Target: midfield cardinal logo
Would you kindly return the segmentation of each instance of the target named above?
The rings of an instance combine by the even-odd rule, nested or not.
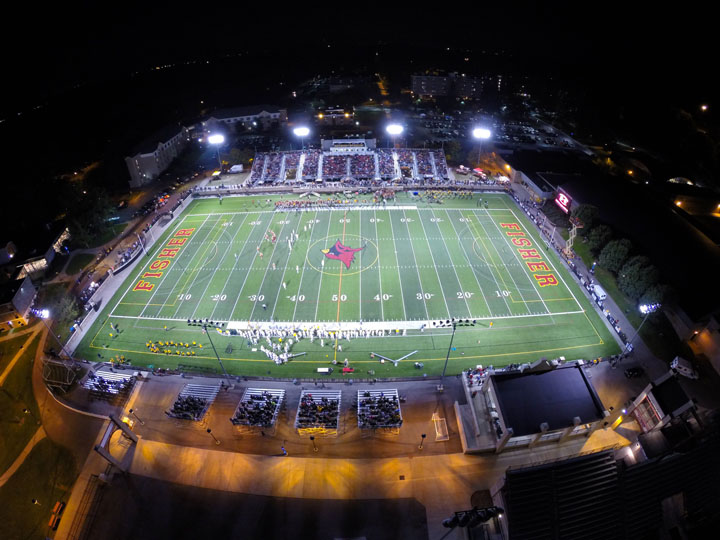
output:
[[[356,252],[360,251],[364,248],[351,248],[344,245],[338,240],[335,245],[328,249],[321,250],[327,258],[338,260],[345,264],[346,268],[349,269],[351,264],[354,260]]]

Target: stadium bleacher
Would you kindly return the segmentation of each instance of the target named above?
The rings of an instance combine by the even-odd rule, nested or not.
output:
[[[333,145],[329,151],[312,150],[284,152],[262,152],[257,154],[253,165],[250,183],[256,185],[286,183],[302,180],[308,182],[317,181],[341,181],[356,185],[358,181],[395,180],[397,175],[396,160],[404,182],[422,181],[441,182],[449,179],[445,157],[442,151],[421,149],[370,149],[361,144],[343,146],[340,150]],[[301,178],[297,172],[302,163]]]

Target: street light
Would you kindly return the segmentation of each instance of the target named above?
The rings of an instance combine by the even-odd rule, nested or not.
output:
[[[418,449],[421,450],[423,449],[424,441],[426,437],[426,434],[424,433],[422,434],[421,435],[421,441],[419,446]]]
[[[134,409],[130,408],[132,409],[129,409],[130,414],[131,414],[142,424],[140,425],[145,425],[145,422],[141,419],[139,418]]]
[[[458,326],[465,327],[476,326],[476,319],[455,319],[454,317],[445,321],[433,321],[432,325],[439,328],[452,327],[452,333],[441,378],[440,383],[437,387],[438,391],[444,391],[443,382],[447,367],[456,329]]]
[[[300,137],[301,141],[302,149],[304,149],[304,138],[308,136],[310,132],[309,128],[302,126],[301,127],[297,127],[293,129],[293,132],[295,136]]]
[[[632,350],[632,343],[639,333],[643,325],[644,325],[650,314],[655,312],[661,307],[661,303],[655,303],[653,304],[643,304],[639,306],[639,310],[644,316],[643,320],[631,338],[626,345],[625,351],[628,352]]]
[[[220,159],[219,150],[220,145],[224,144],[225,139],[224,135],[220,134],[213,134],[208,137],[208,143],[216,146],[217,152],[218,163],[222,171],[222,164]]]
[[[315,441],[315,437],[314,436],[310,436],[310,440],[311,440],[313,446],[314,452],[318,452],[318,448],[316,445]]]
[[[220,445],[220,442],[215,436],[212,432],[211,428],[207,428],[207,433],[211,435],[211,436],[215,442],[216,445]]]

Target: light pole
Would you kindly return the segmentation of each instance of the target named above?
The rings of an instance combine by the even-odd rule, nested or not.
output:
[[[391,124],[386,127],[386,131],[390,136],[393,142],[393,148],[395,145],[395,138],[403,133],[404,129],[402,125],[398,124]]]
[[[478,141],[478,167],[479,165],[483,146],[482,145],[483,141],[488,140],[491,136],[491,132],[489,129],[482,127],[475,127],[472,132],[473,137]]]
[[[220,442],[215,436],[212,432],[211,428],[207,428],[207,433],[211,435],[211,436],[215,442],[216,445],[220,445]]]
[[[421,441],[419,446],[418,447],[419,450],[422,450],[424,445],[424,441],[426,437],[426,434],[424,433],[422,434],[421,435]]]
[[[45,326],[49,332],[53,337],[60,347],[62,352],[68,359],[72,360],[72,357],[68,353],[62,344],[57,337],[53,332],[49,325],[47,324],[46,319],[50,318],[50,313],[49,309],[33,309],[32,313],[40,318]]]
[[[132,409],[129,409],[130,414],[131,414],[142,424],[140,425],[145,425],[145,422],[141,419],[139,418],[134,409],[130,408]]]
[[[208,142],[216,147],[217,151],[217,158],[221,173],[222,171],[222,163],[220,159],[219,150],[220,145],[224,144],[225,139],[224,135],[220,134],[213,134],[208,137]]]
[[[632,351],[632,343],[639,333],[642,327],[647,320],[650,314],[656,312],[661,306],[660,302],[653,304],[643,304],[639,306],[639,310],[644,316],[643,320],[636,330],[632,337],[627,343],[625,349],[626,353]]]
[[[456,329],[459,326],[464,327],[475,326],[476,322],[476,319],[455,319],[454,317],[445,321],[433,322],[433,326],[440,328],[448,327],[452,327],[452,333],[444,365],[440,383],[437,387],[438,391],[444,391],[443,382],[447,367]]]
[[[293,134],[301,139],[301,144],[303,151],[304,149],[304,138],[308,136],[310,132],[309,128],[302,126],[301,127],[297,127],[293,129]]]
[[[198,326],[202,327],[210,342],[212,348],[224,375],[227,379],[227,385],[230,386],[230,377],[225,368],[210,337],[210,333],[208,332],[208,328],[213,328],[218,329],[225,325],[225,323],[212,321],[207,319],[187,319],[188,326]]]
[[[314,436],[310,436],[310,440],[311,440],[313,446],[314,452],[318,452],[318,448],[315,442],[315,438]]]

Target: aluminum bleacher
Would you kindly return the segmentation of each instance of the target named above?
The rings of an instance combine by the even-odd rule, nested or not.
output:
[[[301,436],[317,435],[327,437],[337,437],[340,418],[340,404],[342,395],[342,391],[324,390],[302,390],[295,420],[295,428]]]
[[[244,392],[241,400],[237,407],[233,416],[230,420],[234,425],[238,425],[264,427],[270,427],[274,425],[282,406],[285,396],[285,390],[279,389],[247,388]]]
[[[205,385],[187,384],[179,394],[171,410],[165,412],[168,416],[183,420],[188,419],[196,421],[201,420],[218,394],[220,387],[219,385]]]
[[[397,389],[390,389],[374,390],[358,390],[358,407],[357,411],[358,421],[358,427],[361,429],[389,429],[402,427],[403,420],[400,405],[399,397]]]

